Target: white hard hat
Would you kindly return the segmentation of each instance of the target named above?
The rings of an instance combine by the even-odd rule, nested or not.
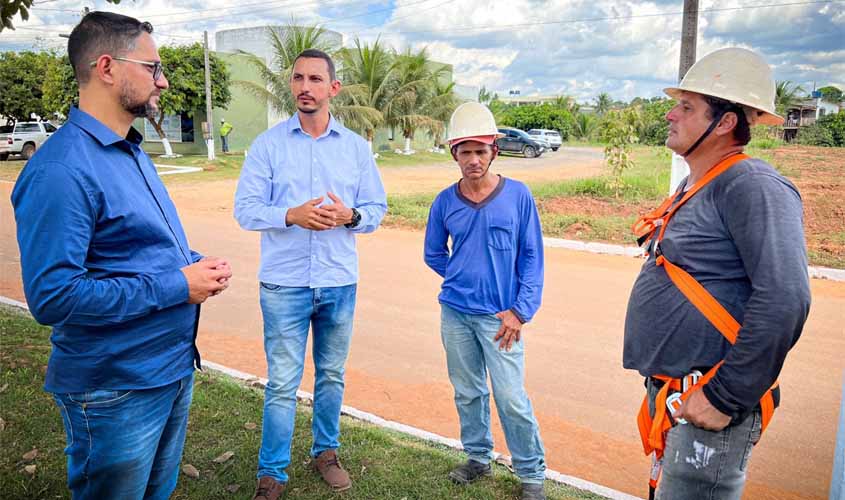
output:
[[[679,86],[664,89],[664,93],[677,100],[683,91],[691,92],[723,99],[742,106],[750,124],[781,125],[785,119],[775,113],[775,84],[770,67],[761,56],[750,50],[739,48],[725,48],[713,52],[698,60],[688,71]]]
[[[467,102],[457,107],[450,118],[449,129],[447,140],[451,147],[469,140],[473,140],[489,144],[493,144],[496,138],[505,136],[498,131],[493,115],[487,107],[477,102]]]

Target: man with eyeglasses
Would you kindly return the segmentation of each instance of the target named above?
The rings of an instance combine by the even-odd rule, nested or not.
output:
[[[69,36],[68,53],[79,87],[79,104],[71,109],[68,122],[46,142],[24,168],[12,193],[25,294],[34,319],[52,327],[52,350],[46,374],[45,390],[52,393],[65,424],[68,485],[74,499],[168,499],[176,485],[191,401],[194,367],[201,364],[196,339],[200,303],[224,290],[232,273],[226,260],[203,256],[190,249],[175,208],[148,155],[140,147],[142,136],[131,125],[134,119],[156,109],[161,91],[168,88],[149,24],[114,13],[93,12],[86,15]]]

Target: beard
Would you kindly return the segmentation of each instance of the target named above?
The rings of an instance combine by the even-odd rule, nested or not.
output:
[[[153,117],[158,111],[158,107],[151,103],[152,93],[145,100],[140,100],[136,97],[138,93],[132,85],[125,85],[122,89],[120,95],[120,104],[126,112],[137,118],[147,117],[148,116]]]

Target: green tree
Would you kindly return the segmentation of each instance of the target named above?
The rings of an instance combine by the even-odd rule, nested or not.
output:
[[[802,99],[804,99],[804,90],[800,85],[794,84],[790,81],[777,81],[776,83],[775,102],[776,112],[783,116],[788,109],[799,104]]]
[[[439,121],[445,125],[449,121],[452,114],[461,101],[454,91],[455,82],[446,83],[439,80],[435,82],[433,94],[426,104],[424,109],[424,113]],[[442,142],[443,135],[442,130],[438,133],[430,133],[434,139],[434,146],[440,149]]]
[[[845,93],[837,87],[831,86],[827,86],[817,89],[826,101],[831,102],[837,103],[843,101],[845,98]]]
[[[610,185],[618,199],[624,184],[623,179],[624,172],[634,164],[631,155],[631,146],[638,141],[634,125],[631,125],[638,119],[631,115],[637,113],[632,107],[625,110],[608,112],[607,119],[608,124],[604,132],[604,138],[607,143],[604,153],[607,164],[611,169],[612,174]]]
[[[579,113],[575,115],[575,121],[572,134],[575,138],[584,141],[588,141],[594,136],[597,126],[596,119],[591,115],[583,113]]]
[[[613,102],[610,96],[605,92],[600,93],[595,100],[595,105],[597,114],[602,115],[606,113],[611,109]]]
[[[296,103],[291,93],[290,86],[290,78],[295,58],[303,51],[307,49],[317,49],[332,55],[338,48],[330,43],[324,29],[316,26],[295,26],[292,22],[282,29],[266,28],[273,51],[273,60],[269,65],[260,57],[250,53],[240,51],[258,71],[264,85],[252,81],[238,80],[234,81],[235,85],[245,90],[272,108],[281,115],[288,116],[296,112]]]
[[[342,51],[342,72],[345,85],[341,96],[345,105],[353,105],[361,109],[372,110],[372,114],[364,115],[352,128],[362,132],[371,147],[376,128],[385,122],[397,112],[393,110],[397,78],[397,67],[394,60],[394,54],[377,39],[371,44],[363,43],[356,38],[354,47]]]
[[[344,51],[332,44],[322,28],[315,26],[296,26],[293,21],[281,30],[267,28],[273,50],[273,62],[268,65],[262,58],[246,52],[240,51],[258,71],[264,85],[244,80],[236,80],[234,84],[245,90],[269,106],[282,116],[290,116],[298,110],[290,89],[290,79],[294,61],[301,52],[307,49],[316,49],[327,53],[335,59],[343,55]],[[383,118],[378,110],[352,102],[348,95],[350,91],[345,84],[339,96],[331,101],[330,108],[333,115],[348,127],[359,130],[377,126],[382,123]]]
[[[478,102],[482,104],[489,105],[493,101],[498,99],[498,94],[487,90],[485,86],[482,86],[478,94]]]
[[[391,102],[391,113],[385,116],[387,126],[399,128],[402,132],[405,141],[404,150],[407,155],[411,153],[410,145],[416,130],[421,129],[427,130],[432,136],[440,136],[445,128],[444,121],[438,116],[431,116],[428,108],[435,96],[438,82],[445,79],[447,68],[430,60],[425,49],[414,53],[409,49],[396,57],[394,64],[396,82],[393,87]]]
[[[838,113],[825,115],[816,122],[817,125],[829,131],[833,140],[833,146],[841,147],[845,147],[845,110],[840,110]]]
[[[17,120],[29,120],[32,113],[47,119],[49,114],[44,108],[42,102],[42,84],[50,62],[55,57],[52,53],[28,51],[19,53],[11,52],[0,53],[0,115]]]
[[[170,85],[168,89],[162,92],[159,102],[159,114],[147,117],[161,138],[167,155],[172,155],[172,150],[162,128],[164,116],[185,113],[191,117],[197,109],[205,109],[206,100],[205,91],[204,52],[202,44],[196,44],[171,47],[165,46],[158,49],[164,71]],[[225,63],[213,54],[210,54],[210,67],[212,106],[226,109],[231,100],[230,77]]]
[[[57,115],[68,116],[71,106],[78,101],[78,87],[71,64],[67,55],[60,57],[55,57],[49,63],[42,87],[42,106],[49,115]]]
[[[549,104],[521,106],[510,106],[501,111],[496,119],[499,124],[526,130],[537,128],[556,130],[560,133],[562,140],[566,140],[571,135],[575,125],[575,118],[568,110]]]

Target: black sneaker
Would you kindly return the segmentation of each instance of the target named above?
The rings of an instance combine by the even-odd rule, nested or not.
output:
[[[449,473],[449,477],[454,483],[464,485],[473,482],[482,477],[488,477],[492,476],[492,469],[490,464],[484,464],[470,459],[465,463],[456,468]]]
[[[544,484],[526,483],[522,483],[522,488],[520,498],[520,500],[547,500],[544,492]]]

